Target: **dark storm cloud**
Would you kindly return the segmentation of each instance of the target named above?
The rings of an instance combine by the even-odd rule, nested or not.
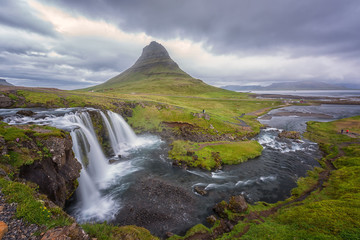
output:
[[[29,11],[29,6],[26,2],[22,1],[6,0],[1,0],[0,13],[0,25],[6,25],[6,26],[19,29],[44,35],[49,35],[53,36],[56,35],[55,31],[53,30],[53,26],[49,23],[42,20],[36,16],[33,12]]]
[[[93,18],[102,19],[118,24],[121,28],[131,32],[143,31],[152,36],[165,39],[177,37],[191,39],[195,41],[204,41],[207,45],[212,47],[213,52],[220,54],[228,53],[245,54],[263,54],[291,49],[294,57],[311,54],[353,54],[360,55],[360,23],[359,19],[360,13],[360,4],[358,0],[304,0],[300,1],[278,0],[259,0],[255,1],[247,0],[227,0],[223,1],[211,0],[186,0],[180,1],[158,0],[135,0],[131,1],[105,0],[101,1],[95,0],[82,0],[78,1],[66,0],[50,0],[55,4],[89,16]]]

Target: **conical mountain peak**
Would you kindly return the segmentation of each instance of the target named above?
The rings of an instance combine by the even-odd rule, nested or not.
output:
[[[170,57],[166,49],[160,44],[155,41],[152,41],[149,45],[143,48],[143,50],[142,54],[139,59],[139,60],[154,59],[169,59]]]
[[[132,70],[139,68],[149,67],[154,65],[155,64],[164,64],[168,66],[169,67],[178,68],[178,66],[170,57],[165,47],[153,40],[150,44],[143,48],[142,54],[139,58],[131,68]]]
[[[145,47],[144,47],[141,55],[133,66],[102,84],[88,88],[85,90],[104,91],[109,91],[125,93],[155,93],[180,95],[196,94],[214,91],[220,91],[216,88],[208,85],[197,79],[192,78],[189,74],[180,69],[178,65],[172,60],[164,46],[154,41]]]

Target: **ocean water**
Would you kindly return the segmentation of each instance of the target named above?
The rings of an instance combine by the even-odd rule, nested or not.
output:
[[[360,90],[284,90],[274,91],[268,90],[270,91],[251,91],[251,93],[262,94],[274,94],[287,95],[291,95],[309,97],[329,97],[346,98],[359,97],[360,99]]]

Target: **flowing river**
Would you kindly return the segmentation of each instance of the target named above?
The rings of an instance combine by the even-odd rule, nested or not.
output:
[[[20,116],[15,113],[21,109],[0,109],[0,116],[9,124],[31,124],[51,125],[69,131],[73,140],[73,149],[76,157],[83,165],[78,189],[66,210],[80,222],[99,222],[106,221],[122,225],[134,224],[148,228],[155,235],[162,236],[167,232],[181,234],[196,223],[204,223],[207,216],[213,214],[213,206],[221,200],[228,200],[230,196],[243,194],[250,203],[264,201],[272,203],[289,197],[291,189],[295,187],[298,178],[306,175],[306,171],[320,164],[316,161],[322,156],[316,144],[305,139],[295,140],[278,138],[279,131],[287,130],[305,131],[307,120],[328,121],[360,114],[360,105],[322,105],[318,106],[293,106],[274,110],[258,119],[268,126],[255,138],[264,148],[262,155],[239,165],[226,166],[221,170],[213,172],[196,169],[185,170],[172,166],[171,161],[167,158],[168,144],[155,135],[136,135],[120,115],[110,111],[104,112],[94,109],[30,109],[37,114],[31,117]],[[98,111],[109,136],[109,144],[112,150],[111,156],[106,156],[97,139],[89,111]],[[202,196],[193,191],[197,185],[207,191],[207,195]]]

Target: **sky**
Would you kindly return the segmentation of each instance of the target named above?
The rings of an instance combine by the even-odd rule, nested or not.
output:
[[[360,1],[356,0],[209,0],[75,0],[0,0],[0,77],[15,85],[34,87],[54,87],[62,89],[78,89],[102,83],[132,66],[142,52],[142,49],[152,41],[160,42],[168,51],[171,57],[185,72],[214,86],[235,85],[268,85],[274,82],[284,82],[308,80],[321,81],[329,83],[360,83]]]

